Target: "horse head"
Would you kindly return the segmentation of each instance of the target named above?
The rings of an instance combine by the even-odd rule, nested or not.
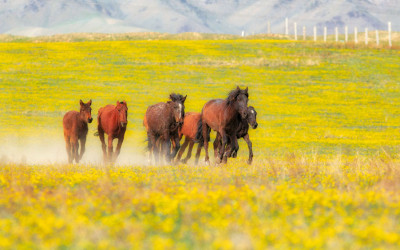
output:
[[[122,101],[122,102],[117,101],[116,108],[115,108],[118,112],[118,122],[121,127],[126,127],[128,122],[127,119],[127,112],[128,110],[126,101]]]
[[[256,129],[258,125],[256,118],[257,114],[257,113],[254,108],[255,107],[249,106],[248,109],[248,113],[247,120],[249,124],[250,124],[253,129]]]
[[[246,89],[242,89],[241,90],[239,86],[237,88],[229,93],[227,100],[227,105],[233,105],[233,106],[239,113],[242,119],[246,119],[247,117],[248,111],[247,107],[248,99],[248,86]]]
[[[173,93],[169,95],[171,100],[174,104],[173,107],[173,111],[175,119],[175,120],[180,126],[181,124],[182,126],[185,114],[184,108],[185,109],[184,103],[187,97],[187,95],[185,96],[178,94]]]
[[[91,123],[93,119],[91,115],[91,108],[92,100],[85,104],[81,99],[80,102],[80,114],[83,119],[89,123]]]

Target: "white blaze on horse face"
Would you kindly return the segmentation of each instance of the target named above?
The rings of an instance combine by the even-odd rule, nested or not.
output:
[[[181,117],[182,111],[182,104],[179,104],[179,119],[183,118]]]

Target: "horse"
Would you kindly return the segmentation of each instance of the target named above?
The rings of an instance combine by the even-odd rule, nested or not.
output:
[[[208,141],[210,129],[212,129],[220,134],[222,139],[222,144],[220,148],[218,157],[216,159],[216,163],[221,163],[224,154],[230,155],[232,150],[237,144],[236,132],[239,125],[238,115],[242,119],[246,119],[247,115],[248,92],[248,88],[244,89],[237,88],[231,91],[226,99],[214,99],[207,102],[203,107],[200,120],[198,126],[198,130],[196,135],[196,139],[201,139],[204,141],[205,159],[206,164],[209,164]],[[229,139],[231,143],[232,147],[228,147],[229,150],[225,152],[225,148]]]
[[[114,163],[120,153],[120,150],[124,139],[124,135],[126,131],[128,121],[127,120],[128,113],[128,109],[126,101],[121,102],[117,101],[116,105],[108,105],[99,109],[97,118],[98,122],[98,133],[100,140],[102,144],[103,157],[104,163],[111,162],[109,163]],[[113,139],[118,139],[117,148],[116,146],[116,151],[113,155]],[[106,133],[108,136],[108,155],[107,155],[105,139],[104,134]]]
[[[166,103],[162,102],[149,106],[146,111],[143,124],[145,126],[148,138],[149,162],[151,162],[152,153],[155,159],[156,164],[158,163],[159,153],[162,150],[165,154],[165,158],[169,163],[175,156],[180,147],[180,141],[178,133],[178,129],[183,123],[183,119],[185,115],[184,108],[184,103],[187,96],[184,97],[179,94],[172,93],[170,96],[171,101],[167,101]],[[174,146],[171,153],[171,138],[173,141]]]
[[[64,137],[66,144],[66,148],[68,156],[68,162],[71,164],[75,158],[75,163],[79,163],[85,151],[85,147],[86,139],[88,131],[88,123],[92,122],[91,112],[91,108],[92,100],[85,104],[81,99],[80,101],[80,112],[74,111],[70,111],[65,114],[63,118],[63,125]],[[78,156],[79,144],[78,139],[81,145],[81,150]]]
[[[200,142],[196,140],[196,136],[198,123],[199,122],[201,118],[201,114],[199,113],[193,112],[189,112],[185,114],[184,121],[182,126],[179,130],[179,136],[180,140],[183,136],[185,136],[185,140],[181,147],[177,156],[177,161],[180,161],[181,158],[187,146],[189,145],[188,153],[187,154],[186,158],[181,161],[184,163],[185,163],[190,159],[192,150],[195,143],[199,142],[199,144],[197,148],[195,164],[197,165],[203,145],[203,141],[200,141]]]
[[[252,143],[250,140],[248,132],[249,128],[249,124],[253,129],[255,129],[259,126],[256,119],[257,113],[253,106],[249,106],[248,109],[248,115],[246,119],[244,120],[241,119],[239,125],[237,129],[236,135],[237,139],[243,138],[246,142],[248,146],[249,150],[249,158],[247,162],[250,165],[252,162],[253,158]],[[221,137],[219,133],[217,133],[217,136],[213,143],[214,149],[214,156],[217,157],[218,152],[220,148],[222,145],[221,141]],[[227,155],[223,157],[231,157],[236,158],[238,149],[238,145],[237,147],[231,150],[231,155]],[[229,147],[228,150],[229,152]]]

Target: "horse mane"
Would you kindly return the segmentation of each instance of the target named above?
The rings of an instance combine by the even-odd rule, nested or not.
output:
[[[248,98],[248,93],[244,90],[237,88],[229,92],[227,99],[226,97],[226,103],[228,107],[235,99],[238,95],[242,93],[246,95]]]
[[[176,102],[183,102],[184,100],[184,96],[180,94],[171,93],[169,97],[170,97],[171,101]]]

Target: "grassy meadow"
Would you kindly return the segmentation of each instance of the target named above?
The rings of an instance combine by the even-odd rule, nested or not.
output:
[[[190,38],[178,36],[158,37],[152,33],[135,39],[85,39],[66,37],[39,39],[3,39],[0,45],[0,159],[0,248],[7,248],[213,248],[259,249],[272,248],[386,248],[396,248],[400,243],[400,228],[398,224],[400,213],[400,147],[400,50],[363,45],[303,42],[295,42],[279,38],[252,37],[248,38],[206,36]],[[226,166],[183,165],[169,166],[146,166],[145,155],[146,137],[142,122],[147,106],[166,100],[172,91],[187,95],[185,111],[201,112],[202,107],[209,99],[224,98],[236,86],[249,87],[249,104],[257,110],[258,129],[250,131],[255,158],[252,166],[246,165],[247,145],[241,140],[238,159],[229,160]],[[86,101],[92,99],[93,119],[101,106],[125,99],[128,104],[128,127],[117,166],[102,166],[100,140],[92,135],[96,131],[97,121],[89,125],[87,151],[80,165],[68,165],[62,133],[62,117],[66,111],[79,108],[79,99]]]

